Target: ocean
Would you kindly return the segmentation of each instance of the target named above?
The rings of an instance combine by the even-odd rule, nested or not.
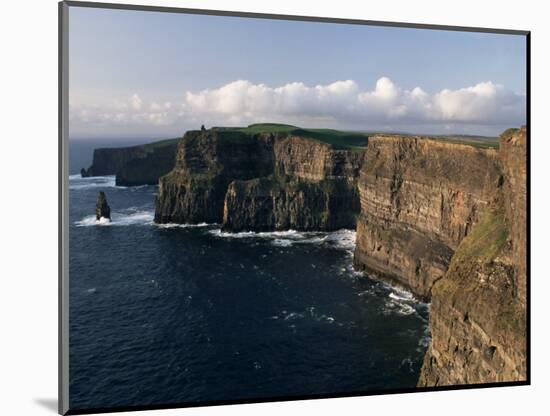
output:
[[[153,223],[156,186],[116,187],[114,176],[85,178],[73,173],[70,177],[70,267],[70,406],[72,410],[104,407],[161,405],[194,402],[260,399],[286,396],[335,394],[415,387],[429,338],[427,304],[418,301],[409,293],[378,282],[352,270],[352,255],[355,243],[355,231],[344,230],[328,233],[308,233],[293,231],[265,233],[223,233],[217,224],[181,225],[157,225]],[[94,216],[97,193],[104,190],[112,212],[112,223],[97,223]]]

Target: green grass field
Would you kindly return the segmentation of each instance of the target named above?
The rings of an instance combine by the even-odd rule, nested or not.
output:
[[[161,140],[146,144],[144,146],[148,151],[153,150],[156,148],[158,148],[171,145],[173,144],[177,144],[179,138],[173,138],[171,139],[167,139]]]
[[[251,135],[263,133],[279,133],[302,137],[320,141],[331,145],[336,148],[349,149],[358,149],[367,146],[368,135],[362,132],[352,132],[329,129],[308,129],[286,124],[268,123],[251,124],[246,127],[214,127],[213,129],[225,134],[230,133],[239,133],[247,135]]]
[[[430,136],[429,138],[433,140],[445,141],[446,142],[458,144],[465,144],[470,145],[474,147],[481,148],[493,148],[498,149],[499,145],[499,141],[498,137],[492,137],[470,136],[457,136],[451,135],[449,136]]]
[[[221,133],[226,140],[239,142],[250,139],[251,136],[262,133],[275,133],[292,135],[314,140],[329,144],[338,149],[347,149],[358,150],[363,149],[367,146],[368,136],[379,135],[388,135],[413,136],[407,133],[387,133],[376,131],[345,131],[323,128],[301,128],[293,125],[274,123],[258,123],[243,127],[213,127],[211,130]],[[466,144],[480,148],[498,148],[498,137],[490,137],[459,135],[435,135],[433,136],[421,136],[427,139],[436,140],[459,144]],[[175,138],[158,141],[145,145],[147,150],[151,150],[176,143],[179,139]]]

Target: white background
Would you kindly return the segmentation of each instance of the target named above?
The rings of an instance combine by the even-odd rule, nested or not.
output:
[[[55,0],[3,1],[1,12],[0,87],[0,171],[1,175],[0,232],[1,239],[0,260],[0,415],[54,415],[57,395],[57,5]],[[279,403],[147,412],[148,415],[252,415],[305,414],[356,414],[489,415],[547,414],[550,389],[548,308],[550,289],[546,262],[549,258],[546,252],[548,229],[547,165],[550,157],[549,64],[550,25],[544,1],[466,0],[447,2],[439,0],[365,1],[341,0],[328,2],[299,0],[265,0],[260,2],[249,0],[157,1],[135,0],[143,4],[287,14],[517,29],[532,31],[532,375],[533,386],[521,387]]]

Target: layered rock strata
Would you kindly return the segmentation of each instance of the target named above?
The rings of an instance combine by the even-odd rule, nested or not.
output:
[[[213,130],[188,132],[180,142],[175,169],[160,180],[156,208],[155,221],[161,223],[173,222],[178,223],[221,222],[223,229],[230,231],[252,230],[257,231],[291,229],[306,230],[329,230],[355,227],[355,217],[359,210],[359,201],[356,189],[356,180],[362,160],[363,152],[359,150],[339,150],[328,144],[302,137],[273,133],[246,134],[233,131]]]
[[[94,150],[92,165],[87,169],[81,169],[81,176],[86,177],[112,175],[116,175],[116,184],[120,186],[156,185],[160,177],[166,174],[172,170],[174,166],[177,147],[177,140],[173,139],[144,145],[118,148],[100,148]]]
[[[489,203],[499,180],[499,169],[496,149],[486,149],[464,144],[447,143],[426,138],[402,136],[376,136],[370,138],[359,180],[361,211],[357,226],[357,242],[354,259],[355,267],[400,284],[410,289],[422,298],[429,299],[433,283],[444,275],[454,251],[462,239],[470,232],[480,213]]]
[[[491,204],[484,209],[479,221],[458,247],[447,272],[432,288],[432,301],[430,313],[430,327],[432,334],[432,341],[426,354],[418,384],[422,387],[526,380],[527,372],[526,353],[526,267],[527,263],[526,192],[527,179],[526,162],[527,149],[525,128],[508,130],[500,137],[500,161],[503,175]]]

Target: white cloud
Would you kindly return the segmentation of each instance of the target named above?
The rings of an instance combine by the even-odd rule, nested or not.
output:
[[[403,126],[439,125],[442,130],[452,126],[470,126],[474,125],[495,126],[515,126],[525,122],[526,98],[490,81],[453,90],[445,88],[431,95],[418,86],[408,90],[400,87],[387,77],[382,77],[376,81],[373,90],[362,90],[354,80],[337,81],[326,85],[309,86],[301,82],[294,82],[275,87],[243,80],[234,81],[218,88],[183,92],[181,101],[167,101],[160,97],[147,103],[136,93],[126,100],[114,99],[110,102],[91,105],[75,105],[70,107],[71,128],[101,126],[105,130],[148,126],[152,128],[162,126],[179,132],[193,125],[238,125],[267,121],[292,123],[304,126],[328,126],[344,128],[362,128],[367,129],[382,125],[396,130]]]
[[[142,106],[142,101],[140,97],[136,94],[135,94],[129,99],[131,107],[135,110],[140,110]]]
[[[499,85],[494,84],[490,81],[476,84],[475,86],[463,88],[456,90],[445,89],[434,95],[434,100],[435,110],[434,117],[443,120],[452,120],[478,122],[484,122],[485,120],[494,121],[516,120],[520,114],[524,119],[525,109],[525,98],[517,95]]]

